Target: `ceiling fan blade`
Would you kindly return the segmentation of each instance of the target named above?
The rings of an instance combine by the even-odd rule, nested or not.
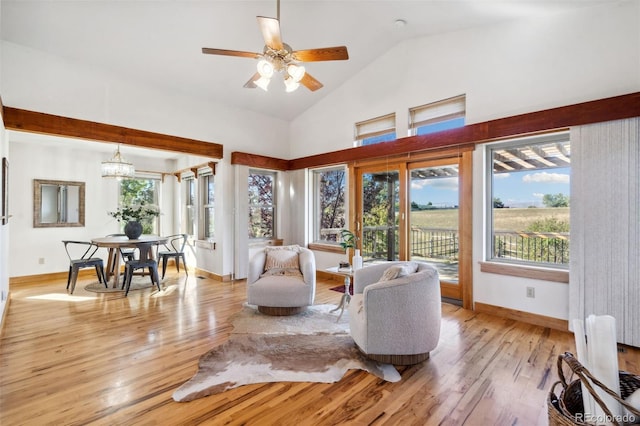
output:
[[[345,60],[349,59],[348,52],[346,46],[338,46],[332,47],[293,51],[293,57],[297,60],[303,62],[328,61],[335,60]]]
[[[280,28],[278,19],[266,17],[258,16],[257,18],[259,26],[265,42],[265,45],[275,50],[283,50],[284,48],[281,37]]]
[[[255,88],[257,87],[255,83],[255,81],[259,79],[260,78],[260,74],[256,72],[244,85],[243,87],[246,88]]]
[[[256,58],[261,56],[261,54],[250,52],[233,50],[229,50],[212,48],[202,48],[202,53],[205,54],[232,56],[239,57]]]
[[[323,84],[313,77],[308,73],[305,73],[301,80],[300,79],[300,83],[312,91],[315,91],[323,87]]]

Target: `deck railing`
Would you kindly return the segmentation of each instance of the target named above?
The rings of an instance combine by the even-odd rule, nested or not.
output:
[[[508,259],[554,264],[569,264],[569,233],[507,232],[494,232],[494,257]],[[420,257],[432,259],[441,259],[449,261],[457,261],[459,249],[459,232],[454,229],[447,229],[416,227],[411,227],[410,253],[412,257]],[[394,260],[399,250],[399,239],[397,227],[377,226],[375,227],[364,227],[361,248],[362,255],[365,260],[377,259]],[[339,243],[339,229],[323,230],[334,238],[328,238]]]

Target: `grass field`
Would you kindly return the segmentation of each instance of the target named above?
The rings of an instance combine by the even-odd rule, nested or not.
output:
[[[494,222],[496,231],[525,231],[529,225],[537,220],[552,217],[560,221],[564,221],[569,222],[569,207],[561,208],[512,208],[494,209]],[[458,229],[458,210],[454,209],[448,210],[434,210],[412,211],[410,217],[412,226],[431,228]]]

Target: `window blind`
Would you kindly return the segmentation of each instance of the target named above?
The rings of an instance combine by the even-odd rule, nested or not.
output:
[[[409,109],[409,128],[414,129],[425,125],[457,118],[465,118],[466,106],[466,95],[462,95],[420,106],[414,107]]]
[[[355,140],[362,140],[368,138],[395,132],[395,112],[387,115],[356,123],[355,128]]]

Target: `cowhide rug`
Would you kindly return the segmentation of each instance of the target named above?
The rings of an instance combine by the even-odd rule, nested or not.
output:
[[[312,382],[331,383],[339,381],[349,369],[361,369],[390,382],[399,381],[401,377],[392,365],[382,364],[369,360],[360,353],[349,334],[347,312],[338,320],[339,312],[329,312],[335,305],[315,305],[299,315],[284,317],[262,315],[253,306],[245,305],[243,310],[230,319],[235,328],[227,342],[201,356],[196,374],[173,393],[173,400],[184,402],[219,393],[247,384],[284,381],[293,382]]]

